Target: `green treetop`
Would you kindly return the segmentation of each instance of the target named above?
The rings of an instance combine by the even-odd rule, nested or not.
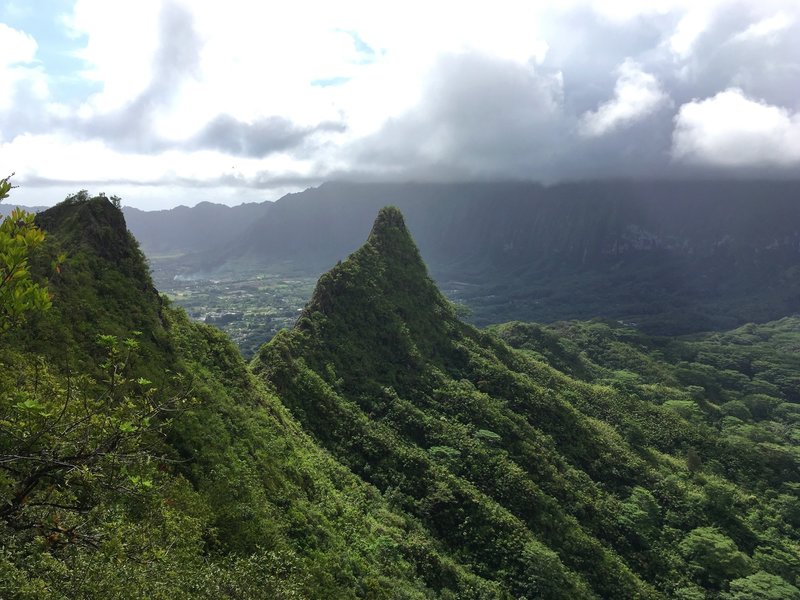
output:
[[[24,318],[26,314],[36,311],[45,310],[50,307],[50,297],[46,287],[33,281],[27,265],[32,252],[44,242],[46,234],[34,225],[34,215],[17,208],[12,211],[0,224],[0,333],[4,332]],[[0,201],[7,198],[12,187],[9,180],[10,176],[0,180]]]

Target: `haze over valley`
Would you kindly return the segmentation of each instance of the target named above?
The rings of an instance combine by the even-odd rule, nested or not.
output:
[[[356,248],[374,213],[386,203],[402,209],[435,280],[450,299],[462,305],[467,320],[480,325],[516,320],[547,322],[598,317],[624,322],[646,332],[671,335],[732,328],[751,321],[764,322],[800,311],[800,208],[797,182],[617,182],[566,183],[552,187],[521,183],[435,184],[363,184],[331,183],[269,203],[231,207],[207,204],[152,213],[126,209],[127,222],[150,258],[158,288],[169,292],[196,317],[222,324],[249,354],[281,327],[289,325],[305,302],[318,276]]]

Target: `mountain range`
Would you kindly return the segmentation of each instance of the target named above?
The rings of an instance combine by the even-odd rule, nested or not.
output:
[[[126,208],[126,216],[146,255],[156,258],[168,256],[173,273],[223,273],[246,267],[316,277],[358,246],[376,211],[385,204],[395,205],[403,212],[434,278],[448,296],[469,306],[474,324],[482,325],[517,319],[545,322],[601,316],[631,323],[650,333],[673,334],[734,327],[749,321],[761,322],[796,313],[800,304],[800,208],[797,182],[579,182],[548,187],[529,183],[416,184],[370,184],[330,183],[268,203],[230,208],[208,204],[151,213]]]

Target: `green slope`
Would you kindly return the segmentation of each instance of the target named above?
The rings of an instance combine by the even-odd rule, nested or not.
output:
[[[253,360],[253,370],[272,387],[308,431],[341,462],[384,493],[394,508],[414,515],[453,558],[516,597],[577,598],[716,597],[753,573],[782,578],[791,594],[799,572],[796,559],[797,531],[790,502],[796,495],[796,453],[782,453],[782,470],[768,473],[749,470],[747,457],[710,422],[604,381],[575,379],[590,368],[568,350],[550,354],[563,373],[528,353],[516,352],[497,338],[461,323],[429,277],[397,208],[381,209],[367,243],[324,276],[294,329],[277,335]],[[763,521],[774,510],[780,524]]]
[[[294,329],[282,332],[248,365],[220,330],[191,321],[157,294],[123,216],[108,200],[79,195],[36,217],[48,234],[45,250],[33,258],[35,276],[43,278],[62,251],[69,256],[50,285],[54,307],[0,337],[0,598],[768,598],[800,598],[797,356],[800,334],[796,318],[705,337],[663,340],[604,323],[512,324],[485,333],[461,322],[433,284],[397,209],[382,209],[366,244],[324,276]]]
[[[107,199],[78,196],[40,215],[37,222],[48,231],[48,250],[36,259],[42,272],[52,256],[66,250],[68,257],[52,287],[54,308],[2,340],[0,355],[0,505],[4,510],[0,528],[0,598],[360,598],[505,597],[499,587],[478,577],[445,555],[413,517],[391,509],[375,488],[367,485],[312,441],[271,392],[251,375],[234,345],[217,329],[188,321],[183,313],[168,306],[153,289],[138,247],[126,229],[121,213]],[[155,403],[167,407],[150,418],[141,418]]]

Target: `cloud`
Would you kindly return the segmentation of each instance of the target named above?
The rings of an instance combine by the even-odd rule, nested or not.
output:
[[[71,129],[88,139],[96,138],[105,140],[110,146],[132,150],[156,151],[164,149],[167,145],[155,131],[154,121],[158,113],[168,108],[185,81],[197,74],[200,54],[203,44],[193,26],[193,15],[183,6],[173,2],[165,2],[161,8],[158,21],[158,44],[152,59],[151,73],[148,84],[127,102],[111,110],[102,110],[103,101],[97,101],[92,109],[85,107],[85,114],[61,124],[62,128]],[[105,90],[98,95],[103,96]]]
[[[669,97],[662,89],[657,79],[651,74],[644,72],[639,64],[628,57],[618,68],[619,75],[614,90],[614,97],[600,106],[596,111],[587,111],[581,118],[580,128],[583,135],[592,137],[599,136],[641,120],[669,102]]]
[[[770,40],[774,40],[777,34],[784,31],[789,28],[794,24],[795,20],[785,12],[781,11],[773,15],[750,25],[747,29],[735,35],[731,40],[735,42],[746,42],[765,39]]]
[[[408,167],[421,176],[516,176],[541,170],[544,165],[551,163],[560,148],[557,139],[564,126],[562,119],[563,85],[560,73],[542,73],[530,65],[488,56],[475,52],[443,56],[426,77],[426,86],[417,105],[398,117],[390,120],[375,134],[355,143],[355,162],[363,168],[370,166],[389,170],[398,165]]]
[[[792,113],[787,109],[748,98],[740,89],[732,88],[700,101],[693,101],[682,105],[675,119],[672,154],[676,160],[686,162],[698,161],[706,164],[724,167],[792,166],[800,165],[800,112]]]
[[[441,180],[523,178],[551,181],[580,178],[668,176],[735,173],[720,167],[727,161],[750,165],[753,174],[771,176],[792,156],[791,131],[800,107],[800,4],[792,0],[624,0],[612,2],[593,0],[498,0],[492,7],[449,0],[368,6],[357,0],[281,4],[231,0],[225,3],[182,0],[75,0],[69,16],[48,15],[49,30],[66,21],[71,38],[33,39],[48,29],[0,11],[7,23],[0,26],[0,162],[44,191],[46,185],[106,181],[115,186],[144,181],[154,191],[161,181],[170,192],[169,202],[192,202],[193,192],[175,196],[175,189],[219,186],[221,198],[234,196],[226,190],[266,189],[333,178]],[[750,137],[771,139],[771,147],[734,152],[723,140],[749,132],[747,119],[753,119]],[[719,122],[727,92],[738,93],[745,105],[730,122]]]
[[[34,37],[0,22],[0,141],[7,137],[11,137],[21,128],[35,124],[40,117],[38,109],[48,98],[49,91],[46,79],[41,67],[36,61],[38,45]]]
[[[83,117],[69,118],[56,126],[80,134],[86,139],[101,139],[110,147],[121,150],[146,153],[180,149],[188,151],[203,150],[217,150],[238,157],[263,157],[273,153],[290,150],[301,145],[317,132],[343,131],[344,125],[333,122],[324,122],[310,126],[300,126],[283,117],[277,116],[262,117],[247,121],[224,113],[213,116],[195,133],[186,138],[167,136],[160,125],[163,120],[171,118],[176,105],[190,100],[181,96],[184,89],[201,78],[202,60],[205,42],[196,29],[194,16],[187,6],[173,1],[165,1],[158,15],[158,42],[153,53],[150,79],[146,86],[129,101],[109,111],[96,108]],[[97,102],[101,107],[105,102]]]
[[[227,115],[219,115],[206,125],[185,147],[195,149],[214,149],[229,153],[235,156],[262,157],[274,153],[293,149],[318,132],[343,132],[346,128],[342,123],[324,122],[312,127],[301,127],[282,117],[271,117],[260,119],[252,123],[246,123]]]
[[[680,20],[674,32],[668,39],[668,47],[675,57],[679,60],[685,60],[691,55],[694,47],[698,40],[706,31],[711,23],[711,18],[710,11],[700,3],[699,6],[688,11]]]
[[[7,67],[19,63],[28,63],[34,60],[37,48],[37,44],[33,37],[26,33],[12,28],[3,23],[0,23],[0,67]]]

